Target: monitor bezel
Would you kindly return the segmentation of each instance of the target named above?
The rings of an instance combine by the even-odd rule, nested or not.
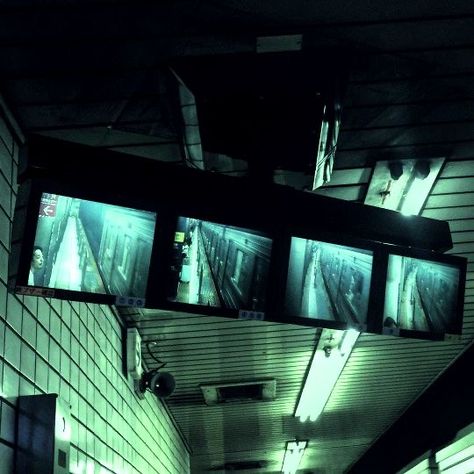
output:
[[[41,178],[27,180],[20,185],[15,211],[15,217],[13,224],[12,250],[16,248],[10,259],[9,268],[9,289],[18,294],[49,297],[66,300],[111,305],[145,307],[150,293],[150,277],[155,271],[156,262],[159,258],[159,250],[156,244],[160,234],[160,211],[156,205],[151,206],[146,200],[132,199],[119,193],[112,195],[96,189],[88,189],[75,183]],[[29,285],[28,278],[39,216],[39,212],[43,193],[56,194],[61,196],[74,198],[147,212],[156,213],[155,229],[153,235],[150,262],[148,270],[148,279],[145,289],[145,297],[139,297],[101,293],[95,293],[57,288]],[[22,211],[26,213],[23,218],[16,218]]]
[[[284,244],[284,256],[281,261],[283,269],[280,273],[279,282],[280,293],[273,309],[271,319],[282,323],[341,330],[355,329],[361,332],[373,332],[375,316],[373,310],[372,300],[375,287],[374,269],[376,266],[381,254],[381,245],[380,243],[322,231],[312,232],[304,232],[299,229],[296,232],[291,230],[287,233]],[[294,314],[289,314],[285,312],[286,301],[287,285],[289,274],[289,268],[291,252],[291,242],[293,238],[298,238],[330,244],[343,246],[352,248],[357,251],[358,249],[372,253],[372,258],[371,279],[369,289],[367,313],[365,323],[361,323],[336,321],[326,319],[306,317]]]
[[[213,213],[211,217],[207,211],[190,213],[182,208],[178,209],[168,209],[166,236],[166,241],[163,252],[162,267],[156,280],[157,286],[161,291],[156,301],[160,308],[172,311],[210,316],[217,316],[238,319],[267,319],[269,304],[275,291],[275,280],[272,276],[278,263],[277,254],[281,237],[277,226],[265,226],[243,214],[237,215],[232,215],[231,219],[225,217],[225,212]],[[182,302],[171,300],[167,285],[171,276],[172,255],[175,235],[179,218],[188,218],[228,226],[244,231],[248,230],[269,239],[271,244],[270,260],[265,292],[265,301],[262,308],[256,311],[246,308],[231,308],[223,306],[211,306]]]
[[[384,335],[418,339],[437,340],[451,340],[459,338],[462,334],[463,324],[464,301],[467,267],[467,259],[457,255],[438,253],[410,247],[406,248],[392,245],[385,245],[381,247],[381,253],[379,263],[374,273],[377,275],[374,296],[372,304],[376,317],[373,322],[373,332]],[[448,265],[459,269],[459,276],[458,289],[456,297],[456,308],[454,316],[453,330],[449,332],[422,331],[413,329],[398,328],[392,329],[384,327],[384,320],[385,299],[388,269],[389,259],[389,255],[393,255],[418,259]]]
[[[153,238],[147,286],[143,307],[221,317],[248,319],[259,319],[302,326],[346,329],[354,324],[285,314],[282,309],[285,301],[291,243],[292,237],[307,239],[371,251],[373,258],[366,328],[362,328],[365,333],[387,334],[383,327],[383,312],[389,253],[457,266],[460,271],[456,316],[455,331],[447,335],[462,335],[464,297],[467,267],[467,260],[462,257],[409,247],[403,247],[319,230],[316,221],[311,230],[307,224],[287,223],[278,218],[278,208],[272,208],[270,214],[264,218],[240,205],[239,199],[224,204],[217,198],[204,207],[202,201],[189,202],[183,198],[166,200],[162,199],[153,200],[146,196],[131,196],[127,189],[111,192],[111,183],[107,182],[102,189],[96,186],[87,187],[75,180],[37,177],[23,181],[18,191],[12,237],[12,250],[9,267],[9,287],[18,293],[103,304],[117,305],[117,295],[38,287],[27,285],[42,193],[50,193],[156,213],[155,232]],[[244,229],[254,230],[272,240],[272,245],[264,311],[254,312],[249,310],[189,304],[168,300],[166,289],[171,253],[177,221],[180,216],[193,218]],[[447,334],[401,329],[397,335],[402,337],[437,340],[446,338]],[[17,219],[18,210],[22,215]],[[122,305],[127,306],[126,300]]]

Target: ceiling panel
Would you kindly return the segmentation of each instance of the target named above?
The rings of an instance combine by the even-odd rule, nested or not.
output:
[[[425,209],[438,208],[456,207],[463,206],[469,206],[474,200],[474,192],[466,192],[464,193],[453,194],[431,195],[425,203]]]

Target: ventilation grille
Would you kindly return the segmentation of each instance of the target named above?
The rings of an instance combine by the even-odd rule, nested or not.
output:
[[[267,401],[274,400],[276,396],[276,379],[269,379],[267,380],[261,380],[216,384],[202,384],[200,387],[207,405],[213,405],[225,403],[253,401]]]
[[[228,462],[222,465],[213,467],[208,471],[226,471],[224,472],[230,471],[232,472],[237,471],[252,470],[266,468],[269,464],[269,462],[265,460],[251,460],[247,461],[242,461]]]

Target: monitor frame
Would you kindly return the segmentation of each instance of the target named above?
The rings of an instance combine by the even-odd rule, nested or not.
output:
[[[364,332],[373,332],[375,316],[373,312],[374,309],[372,304],[373,294],[375,290],[374,272],[380,258],[381,252],[381,244],[376,242],[368,241],[321,231],[312,233],[290,229],[285,238],[283,257],[281,263],[285,262],[284,269],[280,272],[277,285],[280,289],[279,297],[275,303],[270,318],[275,321],[291,324],[341,330],[354,329]],[[365,323],[346,322],[320,318],[307,317],[295,314],[290,314],[285,311],[287,289],[291,252],[291,243],[293,238],[297,238],[324,243],[348,247],[357,251],[358,249],[372,253],[372,261],[371,276],[368,297],[367,314]]]
[[[436,340],[454,340],[459,339],[462,334],[463,324],[464,300],[467,266],[467,259],[460,256],[448,254],[442,254],[415,248],[407,248],[390,245],[382,245],[380,256],[375,273],[377,276],[375,284],[375,290],[372,305],[376,316],[373,322],[372,332],[384,335],[421,339]],[[384,327],[384,319],[386,288],[387,282],[389,259],[390,255],[413,258],[446,265],[459,269],[458,289],[456,296],[456,307],[454,313],[454,320],[451,332],[446,332],[424,331],[413,329]]]
[[[9,261],[8,285],[10,290],[18,294],[48,297],[66,300],[123,306],[145,307],[150,292],[150,276],[154,273],[155,261],[160,258],[157,254],[158,249],[155,243],[159,238],[160,230],[160,211],[154,206],[147,205],[146,201],[134,200],[117,194],[112,196],[94,188],[88,189],[70,182],[35,178],[23,182],[19,187],[15,209],[12,234],[12,250]],[[38,286],[28,284],[28,278],[35,240],[42,197],[44,193],[55,194],[60,196],[78,199],[140,211],[156,213],[155,226],[151,243],[151,253],[147,281],[143,297],[137,296],[90,292]]]
[[[281,305],[284,301],[291,240],[292,236],[374,251],[367,323],[367,332],[381,333],[380,313],[383,309],[383,299],[375,293],[385,290],[387,248],[412,252],[410,246],[443,251],[453,247],[448,223],[418,216],[408,219],[395,212],[300,191],[271,183],[258,183],[251,179],[226,176],[152,160],[36,135],[29,135],[26,147],[20,150],[19,189],[15,211],[9,270],[9,287],[13,289],[23,284],[30,294],[97,303],[116,304],[116,296],[26,286],[34,241],[41,193],[45,192],[156,213],[157,217],[149,271],[145,306],[151,308],[248,319],[260,319],[306,326],[331,327],[331,321],[282,314]],[[167,301],[165,288],[176,221],[179,215],[259,231],[273,239],[265,311],[261,312],[227,310],[221,307],[195,306]],[[449,262],[453,257],[430,251],[423,254]],[[384,282],[375,284],[382,274]],[[465,282],[465,269],[461,279]]]
[[[211,214],[207,212],[197,212],[197,209],[191,209],[195,212],[189,213],[186,209],[173,207],[167,209],[166,227],[164,231],[165,237],[161,245],[163,256],[159,272],[155,275],[155,287],[161,288],[152,304],[156,302],[155,306],[167,310],[209,316],[218,316],[237,319],[267,319],[269,303],[275,290],[275,281],[272,277],[275,273],[275,269],[278,263],[276,256],[280,240],[278,228],[259,225],[253,220],[243,214],[237,215],[232,214],[231,221],[226,216],[225,210],[220,210]],[[172,300],[168,286],[172,276],[173,250],[175,242],[175,232],[178,227],[178,222],[180,218],[194,219],[219,225],[228,226],[238,230],[254,232],[258,235],[267,238],[271,241],[271,249],[269,257],[269,266],[266,280],[265,301],[262,308],[255,310],[247,308],[235,308],[224,306],[211,306],[200,304],[189,303]]]

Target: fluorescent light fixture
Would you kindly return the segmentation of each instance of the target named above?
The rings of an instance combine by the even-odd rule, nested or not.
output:
[[[406,471],[402,471],[406,474],[433,474],[433,471],[430,465],[430,459],[426,459],[417,464],[417,465]]]
[[[396,474],[435,474],[439,473],[448,474],[465,474],[474,472],[474,423],[472,423],[458,433],[457,437],[452,443],[433,454],[431,450],[421,456]]]
[[[179,100],[181,109],[181,115],[183,126],[183,134],[184,156],[187,166],[203,170],[206,168],[204,160],[204,155],[202,147],[197,114],[195,96],[191,91],[176,73],[172,71],[178,83]]]
[[[326,173],[327,162],[326,155],[326,150],[329,131],[329,124],[328,120],[326,116],[326,105],[323,111],[323,118],[320,132],[320,136],[316,160],[316,165],[314,178],[313,183],[313,190],[317,189],[327,182],[329,177]]]
[[[432,451],[430,450],[412,462],[410,464],[400,471],[396,474],[438,474],[438,468],[433,455]]]
[[[307,446],[308,441],[288,441],[286,444],[286,448],[283,462],[282,471],[280,471],[284,474],[295,474],[301,461],[302,457]]]
[[[304,386],[296,409],[295,416],[300,418],[301,423],[310,420],[315,422],[323,410],[359,335],[358,331],[351,329],[346,331],[342,331],[323,329],[317,346],[314,352]]]
[[[438,464],[440,472],[444,474],[464,474],[474,472],[474,422],[465,429],[459,432],[457,439],[448,446],[442,449],[436,453],[436,461]]]
[[[323,116],[316,159],[316,164],[312,187],[313,191],[330,181],[334,163],[334,159],[341,122],[340,117],[341,113],[340,108],[334,104],[330,106],[324,106],[323,112]]]
[[[406,216],[419,214],[438,175],[445,158],[413,159],[389,161],[377,161],[364,204],[370,205],[398,211]]]
[[[474,471],[474,458],[465,459],[465,460],[447,469],[440,471],[444,474],[464,474],[473,473]]]

